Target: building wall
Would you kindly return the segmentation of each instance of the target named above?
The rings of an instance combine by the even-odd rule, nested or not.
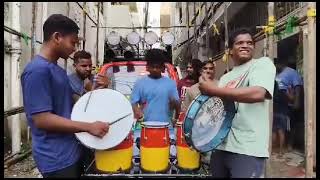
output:
[[[80,29],[79,36],[83,36],[83,29],[86,28],[86,47],[85,49],[91,53],[93,57],[93,62],[96,63],[96,28],[92,28],[93,24],[87,17],[86,27],[83,27],[83,10],[74,2],[69,2],[69,14],[68,11],[68,6],[67,2],[37,2],[36,17],[35,26],[36,24],[35,34],[38,41],[43,41],[42,27],[45,20],[52,14],[57,14],[57,13],[65,15],[76,21]],[[12,108],[11,101],[12,97],[20,98],[20,106],[23,105],[21,90],[19,95],[13,93],[11,85],[12,81],[11,73],[12,63],[10,54],[5,53],[4,56],[4,107],[5,110]],[[32,2],[22,2],[20,8],[20,32],[25,34],[31,37],[32,33],[31,31],[32,25]],[[29,63],[31,59],[31,41],[29,40],[27,45],[21,37],[21,52],[19,64],[19,74],[21,75],[27,63]],[[9,27],[12,27],[12,12],[13,2],[6,2],[4,7],[5,13],[4,24]],[[104,53],[104,41],[105,35],[104,30],[100,30],[99,35],[99,60],[102,64],[102,60]],[[89,2],[87,7],[89,15],[97,22],[97,7],[95,3]],[[21,113],[20,116],[22,132],[22,140],[25,140],[27,126],[25,113]],[[11,117],[9,117],[7,121],[4,122],[5,136],[10,137],[11,133]],[[11,34],[5,31],[4,36],[5,43],[9,45],[11,44]],[[73,72],[72,59],[68,59],[67,73],[69,74]],[[65,60],[59,58],[58,63],[63,69],[65,65]],[[35,45],[35,54],[39,53],[41,44],[37,43]],[[102,12],[100,15],[100,25],[104,26],[104,18]],[[19,82],[19,87],[15,87],[14,89],[19,88],[21,89],[21,85]],[[16,80],[20,82],[20,77]]]

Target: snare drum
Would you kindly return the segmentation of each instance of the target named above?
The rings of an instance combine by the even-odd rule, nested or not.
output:
[[[98,170],[106,173],[129,172],[132,166],[133,148],[133,135],[132,131],[131,131],[125,140],[117,146],[113,148],[106,150],[96,150],[95,155],[95,159],[97,171]]]
[[[199,168],[200,166],[200,153],[195,150],[190,148],[185,141],[185,140],[182,127],[183,122],[177,122],[176,126],[177,128],[177,142],[176,140],[177,148],[177,156],[178,166],[180,169],[187,170],[195,170]]]
[[[141,123],[142,130],[141,131],[141,145],[140,149],[141,157],[141,170],[148,172],[165,172],[169,167],[169,150],[170,146],[169,131],[168,127],[170,123],[166,122],[149,121]]]

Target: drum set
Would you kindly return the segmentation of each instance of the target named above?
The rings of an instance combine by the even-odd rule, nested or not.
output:
[[[199,102],[195,99],[186,113],[180,114],[179,121],[175,124],[174,134],[175,138],[170,137],[170,124],[166,122],[151,121],[141,122],[141,128],[138,132],[139,138],[135,137],[136,132],[134,119],[132,108],[130,102],[124,95],[117,91],[109,89],[99,89],[86,94],[77,101],[73,108],[71,119],[75,121],[87,121],[91,122],[99,120],[110,124],[109,131],[104,137],[100,139],[85,132],[75,134],[79,141],[85,146],[91,149],[94,154],[94,157],[89,166],[95,166],[92,173],[101,174],[179,174],[183,173],[188,174],[204,174],[208,173],[205,163],[201,163],[202,152],[193,144],[188,143],[191,138],[187,139],[190,122],[188,122],[186,127],[185,122],[196,116],[191,112],[196,112],[194,109]],[[134,156],[134,151],[139,150],[138,156]],[[193,123],[196,124],[196,118]],[[87,105],[86,112],[84,110]],[[175,150],[174,154],[172,146]]]

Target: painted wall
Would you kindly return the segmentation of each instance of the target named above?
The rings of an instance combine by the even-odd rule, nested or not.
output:
[[[104,48],[105,30],[100,30],[99,35],[99,53],[98,58],[96,56],[96,28],[90,26],[95,25],[87,18],[86,27],[83,26],[83,10],[74,2],[69,2],[69,14],[68,11],[68,6],[67,2],[37,2],[35,28],[36,40],[43,42],[42,26],[47,17],[48,17],[52,14],[62,14],[68,16],[72,19],[75,20],[80,28],[79,36],[83,36],[83,29],[86,28],[86,50],[92,54],[94,65],[97,58],[102,64],[104,52]],[[11,102],[12,97],[20,98],[20,106],[23,106],[21,90],[19,95],[13,93],[11,85],[12,83],[12,66],[11,55],[5,52],[4,57],[4,109],[6,110],[12,107]],[[22,2],[20,8],[20,32],[30,36],[32,35],[31,29],[32,25],[32,2]],[[19,76],[17,80],[20,82],[20,76],[25,66],[31,59],[31,44],[30,40],[26,44],[22,38],[21,41],[21,53],[19,63]],[[4,24],[9,27],[12,27],[12,2],[6,2],[4,5]],[[93,19],[97,22],[97,7],[95,2],[87,2],[87,8],[88,12]],[[22,133],[22,142],[26,139],[27,126],[25,114],[22,112],[20,116]],[[5,136],[10,137],[11,133],[11,118],[9,117],[4,123]],[[10,45],[11,43],[11,37],[12,35],[5,31],[4,34],[4,43]],[[72,59],[68,59],[67,73],[69,74],[73,72]],[[39,53],[41,44],[35,43],[35,54]],[[105,21],[102,13],[100,11],[100,25],[103,26]],[[64,68],[65,60],[59,59],[58,64]],[[19,87],[15,87],[13,89],[20,88],[21,84],[19,83]]]

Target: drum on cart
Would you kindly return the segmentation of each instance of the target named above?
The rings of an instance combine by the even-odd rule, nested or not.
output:
[[[168,127],[169,123],[166,122],[149,121],[141,123],[142,130],[141,128],[141,145],[140,149],[141,163],[140,165],[142,170],[146,172],[151,172],[155,173],[168,171],[169,166],[169,152],[170,146],[169,131]]]
[[[177,159],[178,164],[177,164],[180,169],[187,170],[195,170],[199,169],[200,165],[200,153],[190,147],[185,141],[185,140],[182,127],[183,122],[177,122],[176,125],[177,130],[176,139]]]
[[[92,149],[95,149],[95,161],[97,170],[101,172],[110,173],[123,172],[131,169],[133,150],[133,138],[132,129],[134,120],[132,107],[130,102],[124,95],[117,91],[109,89],[99,89],[87,93],[78,100],[74,106],[72,111],[71,118],[73,121],[88,122],[92,122],[99,121],[109,123],[110,125],[108,133],[103,138],[99,138],[86,132],[76,133],[75,135],[83,145]]]
[[[126,138],[126,139],[117,146],[113,148],[106,150],[96,150],[95,155],[96,169],[102,172],[111,173],[124,172],[128,172],[130,171],[132,167],[133,147],[133,135],[132,130]]]

